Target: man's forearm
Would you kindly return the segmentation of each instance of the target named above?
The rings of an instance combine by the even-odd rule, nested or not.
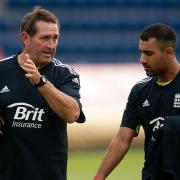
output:
[[[105,179],[114,169],[123,158],[127,151],[128,151],[129,145],[125,146],[120,145],[119,142],[116,142],[119,140],[113,139],[113,141],[110,145],[105,155],[103,160],[95,177],[94,180],[105,180]]]
[[[128,150],[135,133],[133,132],[135,131],[128,128],[120,128],[120,129],[117,135],[114,137],[109,146],[101,164],[94,178],[94,180],[105,180],[105,179],[114,169],[123,158],[127,152]]]
[[[38,88],[38,89],[49,105],[56,114],[62,119],[69,123],[72,123],[76,121],[79,117],[80,113],[80,109],[78,104],[76,101],[76,100],[62,92],[55,87],[51,82],[47,81],[47,83],[43,86]]]

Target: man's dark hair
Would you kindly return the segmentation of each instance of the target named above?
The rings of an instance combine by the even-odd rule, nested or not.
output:
[[[41,6],[36,6],[32,11],[26,14],[22,20],[20,30],[21,34],[24,31],[28,33],[30,36],[34,36],[32,35],[36,34],[37,30],[36,26],[36,22],[41,21],[47,22],[49,23],[53,23],[57,24],[60,29],[60,27],[59,22],[55,15],[49,11],[40,7]]]
[[[176,50],[176,33],[174,29],[167,25],[159,23],[155,23],[155,24],[148,25],[148,26],[144,28],[140,35],[140,39],[143,41],[147,41],[151,38],[155,38],[157,41],[161,43],[163,48],[172,47],[173,47],[174,50]]]

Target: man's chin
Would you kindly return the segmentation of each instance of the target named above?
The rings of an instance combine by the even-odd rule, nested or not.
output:
[[[146,75],[149,77],[153,77],[154,75],[151,73],[146,71]]]
[[[37,64],[41,66],[44,66],[49,63],[52,59],[53,58],[42,57],[38,60]]]
[[[46,55],[48,56],[44,56],[41,58],[41,62],[50,62],[52,60],[52,56],[50,56]]]

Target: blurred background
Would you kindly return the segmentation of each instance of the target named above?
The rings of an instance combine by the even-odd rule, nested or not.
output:
[[[19,32],[19,28],[22,17],[36,5],[39,5],[53,11],[60,21],[61,27],[61,33],[56,58],[60,58],[63,63],[71,64],[80,75],[81,79],[81,94],[84,113],[86,114],[87,120],[85,124],[79,124],[75,123],[68,126],[69,142],[69,155],[68,180],[92,180],[93,177],[106,149],[112,138],[117,132],[120,125],[122,115],[130,89],[135,83],[146,76],[139,62],[139,54],[138,49],[139,33],[143,27],[151,23],[165,23],[173,27],[176,31],[178,40],[180,36],[180,0],[0,0],[0,57],[2,58],[16,53],[21,50],[21,42]],[[141,129],[140,135],[134,140],[131,149],[122,163],[107,179],[110,180],[116,180],[120,179],[127,180],[139,180],[141,176],[141,170],[143,163],[143,133]],[[177,51],[177,57],[180,57],[180,47],[178,41]]]

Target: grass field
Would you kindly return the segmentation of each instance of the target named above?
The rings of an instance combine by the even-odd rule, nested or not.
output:
[[[103,155],[105,151],[99,151],[101,150],[97,151],[89,151],[73,152],[69,152],[68,171],[68,180],[93,180],[93,178],[98,167],[102,159]],[[108,180],[140,180],[141,178],[141,171],[143,164],[143,149],[141,148],[131,148],[121,163],[111,174],[107,179]]]

